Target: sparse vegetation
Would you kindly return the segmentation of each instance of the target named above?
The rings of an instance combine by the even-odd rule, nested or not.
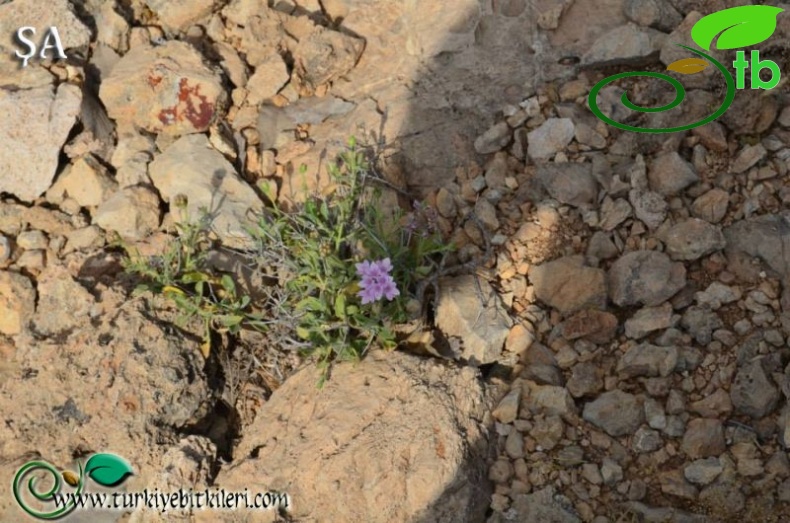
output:
[[[441,255],[451,249],[442,239],[436,225],[436,211],[418,202],[409,214],[399,209],[389,213],[381,208],[381,187],[375,185],[365,156],[352,137],[347,148],[330,169],[331,185],[289,212],[274,205],[249,229],[255,248],[242,254],[261,277],[261,288],[255,290],[264,298],[253,299],[229,274],[218,274],[206,263],[209,250],[218,248],[210,239],[210,220],[205,212],[196,221],[182,220],[175,238],[163,255],[152,259],[130,251],[124,265],[126,271],[144,279],[137,289],[163,295],[177,305],[183,321],[200,319],[204,334],[203,355],[209,355],[212,332],[236,333],[243,328],[254,328],[271,335],[271,339],[282,348],[296,349],[306,356],[315,356],[326,377],[330,364],[335,361],[358,360],[373,347],[392,349],[398,345],[394,327],[418,315],[420,308],[416,300],[418,285],[437,271]],[[186,212],[183,199],[174,203],[180,212]]]

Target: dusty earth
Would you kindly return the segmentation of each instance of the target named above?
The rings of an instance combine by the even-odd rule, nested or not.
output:
[[[290,511],[74,512],[66,521],[630,522],[790,522],[790,349],[790,215],[790,111],[785,83],[768,92],[741,90],[723,118],[689,132],[659,135],[622,132],[596,119],[586,103],[592,85],[611,73],[661,69],[683,56],[674,43],[690,44],[689,28],[704,15],[747,2],[731,0],[457,0],[453,2],[394,0],[15,0],[0,2],[0,143],[0,521],[25,518],[10,493],[14,472],[31,459],[44,459],[62,471],[98,451],[125,456],[135,470],[121,490],[205,488],[288,492]],[[454,356],[446,360],[403,351],[373,354],[357,366],[339,365],[324,390],[317,392],[315,368],[248,331],[203,359],[198,329],[173,325],[173,311],[154,296],[131,297],[135,281],[121,270],[117,237],[149,256],[161,255],[178,218],[172,199],[185,194],[192,214],[205,205],[215,212],[214,232],[226,249],[217,253],[218,267],[233,271],[228,253],[248,246],[244,221],[264,207],[263,188],[275,190],[281,205],[290,205],[326,181],[326,165],[353,134],[370,149],[381,177],[437,208],[441,230],[458,247],[457,260],[476,269],[443,281],[434,321]],[[618,120],[666,127],[697,120],[722,99],[721,79],[710,71],[684,79],[688,100],[673,112],[637,117],[618,105],[623,86],[639,105],[667,103],[666,85],[640,79],[602,90],[600,107]],[[23,26],[35,26],[38,45],[49,27],[57,27],[67,59],[32,57],[26,68],[13,53],[25,47],[12,36]],[[789,14],[783,13],[772,38],[757,47],[788,72]]]

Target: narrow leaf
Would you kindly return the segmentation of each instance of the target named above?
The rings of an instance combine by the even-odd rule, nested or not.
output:
[[[705,50],[710,51],[715,37],[719,35],[716,45],[717,49],[735,49],[754,45],[764,41],[772,35],[776,28],[776,18],[783,9],[764,5],[748,5],[718,11],[702,18],[692,27],[691,36],[695,43]]]
[[[698,58],[686,58],[675,61],[667,66],[667,70],[676,72],[682,74],[695,74],[701,72],[710,65],[706,60]]]
[[[85,466],[85,473],[96,482],[104,486],[111,487],[118,485],[125,480],[125,478],[133,473],[131,465],[122,458],[113,454],[94,454],[87,462]]]

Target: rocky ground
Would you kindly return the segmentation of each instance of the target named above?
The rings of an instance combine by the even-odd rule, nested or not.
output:
[[[53,1],[14,0],[0,3],[0,31],[11,35],[21,26],[57,27],[69,59],[19,65],[11,40],[0,41],[0,141],[0,390],[0,475],[7,486],[17,468],[37,455],[63,468],[92,452],[118,452],[136,466],[124,489],[195,487],[279,489],[294,497],[293,521],[537,522],[790,521],[790,357],[789,216],[790,110],[785,86],[766,92],[743,90],[722,119],[689,132],[660,136],[622,132],[600,122],[586,107],[593,84],[616,71],[665,69],[701,15],[748,2],[685,0],[460,0],[449,10],[446,2],[327,0]],[[169,203],[184,194],[193,216],[202,205],[215,211],[215,234],[230,248],[245,249],[244,222],[272,188],[286,206],[326,181],[326,164],[353,133],[374,150],[382,175],[436,206],[442,231],[457,245],[459,262],[476,261],[477,271],[444,280],[435,312],[437,328],[459,361],[420,357],[408,353],[374,354],[358,366],[340,365],[319,395],[311,366],[292,374],[299,361],[246,332],[229,350],[204,361],[197,333],[178,328],[152,297],[131,298],[134,282],[121,271],[117,237],[151,257],[161,253],[179,217]],[[709,73],[683,79],[690,91],[680,110],[636,121],[666,127],[696,120],[718,105],[720,79]],[[93,521],[269,521],[276,515],[202,512],[164,516],[140,511],[88,517]],[[790,14],[760,51],[786,72]],[[635,103],[666,104],[666,86],[635,79],[629,85]],[[620,121],[632,116],[619,106],[620,90],[611,86],[600,93],[601,107]],[[18,520],[20,513],[4,490],[0,520]]]

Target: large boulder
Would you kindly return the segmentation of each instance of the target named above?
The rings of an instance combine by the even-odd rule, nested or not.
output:
[[[289,378],[264,406],[233,453],[242,459],[221,470],[214,483],[227,491],[245,490],[253,477],[256,485],[291,496],[290,515],[299,522],[335,521],[455,523],[483,521],[492,490],[487,480],[486,460],[492,448],[482,419],[490,406],[475,369],[450,367],[441,363],[398,352],[388,354],[376,352],[358,364],[337,364],[321,391],[317,389],[320,373],[310,366]],[[265,516],[257,514],[246,521],[265,521]],[[218,521],[213,513],[199,521]]]

